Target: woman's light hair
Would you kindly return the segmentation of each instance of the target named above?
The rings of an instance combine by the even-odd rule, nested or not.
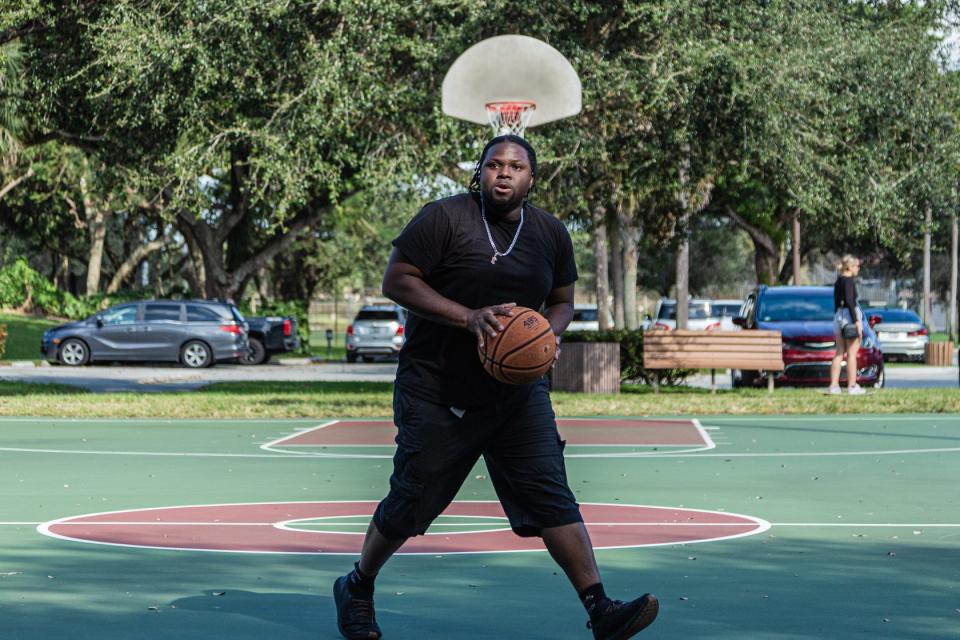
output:
[[[859,263],[859,259],[851,254],[845,254],[841,259],[839,265],[839,269],[841,272],[850,270]]]

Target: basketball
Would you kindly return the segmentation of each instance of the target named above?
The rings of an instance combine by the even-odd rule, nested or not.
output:
[[[505,328],[494,337],[487,336],[482,347],[478,345],[479,356],[485,370],[497,380],[504,383],[520,385],[532,382],[546,373],[553,365],[556,349],[556,340],[549,323],[542,315],[531,309],[517,306],[513,308],[513,316],[497,318]]]

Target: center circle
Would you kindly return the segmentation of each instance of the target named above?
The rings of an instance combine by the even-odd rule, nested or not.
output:
[[[38,532],[52,537],[77,542],[147,548],[227,552],[353,555],[359,554],[368,522],[378,501],[335,501],[190,505],[98,513],[64,518],[39,525]],[[768,530],[771,524],[754,517],[724,512],[644,505],[581,503],[580,509],[595,549],[691,544],[753,535]],[[408,539],[398,554],[449,554],[544,551],[540,538],[521,538],[510,529],[501,506],[496,501],[465,501],[452,503],[424,536]]]

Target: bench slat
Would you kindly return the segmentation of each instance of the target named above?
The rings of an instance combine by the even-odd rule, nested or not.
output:
[[[718,352],[740,352],[761,353],[778,354],[782,353],[781,343],[769,344],[751,344],[747,343],[735,344],[713,344],[709,345],[676,343],[672,344],[664,343],[656,343],[645,346],[645,351],[649,353],[668,352],[703,352],[707,353]]]
[[[710,358],[666,359],[644,360],[644,368],[653,370],[660,369],[730,369],[757,370],[769,370],[780,371],[785,368],[783,360],[740,360],[732,359],[720,361]]]
[[[644,344],[733,344],[750,344],[781,345],[781,340],[780,336],[772,337],[721,336],[715,337],[706,335],[682,337],[677,337],[658,335],[644,336]]]

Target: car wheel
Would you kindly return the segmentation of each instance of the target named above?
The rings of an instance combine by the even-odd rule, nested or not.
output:
[[[349,363],[355,363],[357,359],[357,355],[356,354],[352,352],[348,352],[346,355],[346,361]]]
[[[246,356],[241,358],[241,363],[248,365],[259,365],[265,363],[268,358],[265,347],[259,339],[255,338],[249,338],[249,350]]]
[[[191,368],[204,368],[212,365],[212,354],[210,348],[204,343],[200,341],[190,341],[184,345],[181,351],[181,363],[185,366]]]
[[[82,366],[88,363],[90,355],[89,349],[83,341],[76,339],[68,339],[60,346],[59,358],[60,362],[69,366]]]
[[[885,388],[885,368],[881,368],[878,374],[877,380],[871,386],[874,388]]]

